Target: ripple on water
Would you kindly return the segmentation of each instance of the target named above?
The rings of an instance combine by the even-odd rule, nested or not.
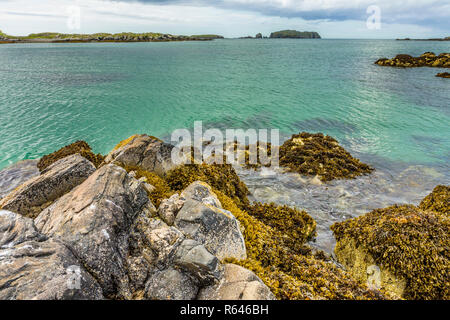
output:
[[[272,171],[265,169],[261,171],[256,171],[237,168],[238,173],[250,190],[252,200],[262,202],[273,202],[277,204],[293,206],[307,211],[317,222],[317,236],[311,245],[332,254],[335,246],[335,240],[329,227],[334,223],[358,216],[378,208],[383,208],[395,204],[417,204],[438,184],[445,184],[447,180],[444,174],[431,167],[417,165],[401,170],[393,170],[392,168],[388,171],[381,169],[368,176],[363,176],[353,180],[337,180],[324,184],[314,183],[314,178],[304,177],[294,173],[284,173]]]

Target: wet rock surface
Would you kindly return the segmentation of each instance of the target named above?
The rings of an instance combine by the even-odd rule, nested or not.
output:
[[[83,157],[77,154],[61,159],[47,167],[40,175],[35,177],[21,185],[3,199],[0,203],[0,208],[11,211],[33,218],[37,216],[41,211],[55,200],[65,194],[88,178],[95,170],[94,165]]]

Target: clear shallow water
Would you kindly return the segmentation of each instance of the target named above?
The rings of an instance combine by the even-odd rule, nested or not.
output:
[[[427,51],[450,52],[450,44],[445,42],[428,42],[376,40],[222,40],[209,42],[64,44],[22,44],[0,45],[0,169],[20,160],[38,158],[78,139],[87,140],[96,152],[107,153],[119,141],[136,133],[144,133],[167,138],[174,129],[192,127],[194,121],[203,120],[206,127],[231,128],[279,128],[284,138],[299,131],[322,132],[336,137],[351,153],[377,168],[377,173],[370,177],[350,181],[338,181],[324,187],[299,182],[298,176],[284,175],[268,178],[252,172],[241,172],[257,200],[273,200],[307,209],[317,219],[322,230],[317,241],[318,247],[327,248],[332,244],[327,229],[330,223],[378,207],[398,202],[417,202],[438,183],[450,183],[450,80],[433,77],[444,69],[430,68],[404,69],[378,67],[372,63],[380,57],[391,57],[399,53],[419,55]],[[342,189],[345,195],[337,198]]]

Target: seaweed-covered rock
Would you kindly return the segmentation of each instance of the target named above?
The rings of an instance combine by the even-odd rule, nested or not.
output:
[[[39,161],[37,165],[41,172],[49,166],[55,162],[70,155],[79,154],[94,164],[95,167],[99,167],[103,162],[104,157],[100,154],[95,154],[93,153],[89,144],[84,141],[77,141],[58,150],[48,155],[43,156]]]
[[[207,249],[221,260],[228,258],[245,259],[246,255],[246,251],[244,239],[241,232],[239,221],[235,218],[231,212],[223,209],[220,202],[210,186],[202,182],[194,182],[182,192],[181,196],[186,200],[176,217],[174,225],[189,237],[196,240],[205,245]]]
[[[353,157],[345,149],[341,147],[335,139],[329,136],[325,136],[321,133],[313,134],[303,132],[293,136],[280,147],[280,166],[288,168],[289,171],[296,172],[303,175],[317,176],[323,181],[330,181],[334,179],[350,179],[365,174],[371,173],[374,169]]]
[[[286,206],[278,206],[272,203],[270,204],[255,203],[247,208],[247,212],[265,224],[273,228],[286,235],[286,240],[292,242],[292,246],[299,245],[303,245],[308,240],[312,239],[315,234],[316,222],[307,212]]]
[[[188,165],[183,165],[170,171],[165,179],[172,190],[180,191],[186,188],[195,181],[203,181],[213,188],[222,192],[233,199],[240,207],[244,207],[250,203],[247,196],[249,192],[246,185],[242,182],[233,167],[228,164],[186,164]]]
[[[0,300],[62,300],[87,299],[92,300],[103,299],[102,290],[93,277],[84,269],[82,265],[65,245],[57,240],[49,239],[36,230],[33,220],[5,210],[0,210]]]
[[[227,262],[239,265],[254,272],[268,286],[278,299],[294,300],[315,299],[381,299],[386,298],[380,293],[370,289],[356,281],[330,261],[320,252],[316,253],[306,246],[301,246],[301,239],[296,244],[289,236],[270,226],[265,224],[239,207],[228,197],[219,191],[215,192],[224,208],[232,212],[234,216],[238,219],[243,227],[243,233],[247,250],[247,260],[227,259]]]
[[[405,54],[400,54],[395,57],[391,59],[383,58],[376,61],[375,64],[382,66],[405,67],[425,67],[423,66],[431,67],[450,68],[450,53],[442,53],[438,56],[431,52],[427,52],[418,57],[413,57],[409,55]]]
[[[131,296],[124,260],[129,250],[128,241],[132,225],[137,215],[144,211],[155,211],[148,198],[140,182],[129,176],[125,170],[115,165],[106,165],[98,170],[85,181],[39,214],[35,221],[38,228],[45,235],[60,239],[74,252],[91,274],[93,274],[102,287],[105,296],[110,297],[127,298]]]
[[[94,164],[78,154],[75,154],[59,160],[55,162],[42,171],[41,175],[33,178],[17,188],[3,199],[0,203],[0,208],[11,211],[33,218],[37,216],[41,211],[55,200],[86,180],[95,170]]]
[[[400,206],[396,205],[383,209],[377,209],[360,217],[335,224],[331,227],[337,240],[335,252],[338,259],[354,277],[363,282],[367,281],[374,270],[379,270],[379,284],[381,288],[397,296],[408,299],[450,299],[450,290],[448,284],[450,274],[448,249],[450,245],[450,219],[448,215],[432,211],[423,211],[415,206],[407,205]]]
[[[205,288],[200,291],[198,295],[198,300],[275,300],[275,297],[268,287],[251,271],[234,264],[224,264],[224,273],[220,281],[216,284]]]
[[[38,160],[24,160],[16,163],[4,169],[0,170],[0,200],[4,197],[9,193],[18,187],[25,182],[39,175],[39,170],[37,167]]]
[[[442,73],[440,73],[436,74],[436,77],[445,78],[450,78],[450,73],[446,72]]]
[[[450,186],[438,185],[433,189],[432,193],[425,197],[420,203],[419,208],[423,210],[430,210],[446,214],[450,214]]]
[[[173,146],[164,142],[157,138],[143,134],[144,135],[135,135],[121,142],[106,156],[105,161],[107,163],[112,163],[123,166],[131,166],[138,167],[144,170],[156,173],[160,176],[164,176],[169,170],[176,167],[171,158]]]

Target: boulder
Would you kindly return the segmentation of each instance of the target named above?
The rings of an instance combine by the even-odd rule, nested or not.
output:
[[[181,193],[181,197],[186,199],[185,203],[177,215],[174,223],[175,227],[182,231],[186,236],[201,243],[214,255],[221,260],[228,258],[235,258],[239,260],[246,258],[246,251],[245,242],[240,227],[240,223],[231,212],[223,209],[219,200],[209,185],[198,181],[193,183]]]
[[[146,299],[155,300],[194,300],[198,292],[198,286],[192,278],[183,272],[173,268],[170,268],[160,271],[159,270],[150,276],[145,288],[145,295]]]
[[[275,297],[267,286],[251,271],[234,264],[224,264],[224,272],[220,282],[200,290],[198,297],[199,300],[275,300]]]
[[[434,188],[432,192],[421,201],[419,208],[423,210],[430,210],[438,212],[445,214],[450,214],[450,186],[439,185]]]
[[[25,161],[20,161],[0,171],[0,200],[12,191],[28,180],[35,177],[39,175],[39,171],[37,167],[37,160],[23,160]]]
[[[163,219],[168,225],[173,225],[175,221],[176,216],[184,204],[185,200],[185,199],[178,194],[174,194],[168,199],[166,199],[162,200],[160,205],[158,209],[158,214],[162,220]]]
[[[434,211],[424,211],[412,205],[397,205],[386,208],[374,210],[362,216],[335,224],[331,227],[336,238],[337,242],[335,249],[337,259],[350,273],[356,279],[378,289],[382,289],[393,296],[408,299],[450,299],[450,291],[448,285],[450,260],[447,253],[450,246],[450,217],[446,214]]]
[[[38,229],[44,234],[61,240],[68,246],[83,263],[90,273],[97,279],[103,290],[105,296],[109,298],[130,298],[130,293],[128,279],[126,272],[125,261],[129,249],[128,242],[132,226],[137,215],[144,212],[156,211],[150,202],[145,191],[140,182],[129,176],[125,170],[117,166],[110,164],[100,168],[84,182],[40,213],[35,222]]]
[[[33,178],[14,190],[0,202],[0,208],[12,211],[28,217],[34,218],[46,207],[55,200],[71,190],[84,181],[95,171],[94,165],[82,156],[76,154],[64,158],[54,163],[45,169],[40,175]]]
[[[194,240],[185,239],[178,249],[174,261],[175,265],[185,270],[196,278],[201,285],[209,285],[219,278],[221,271],[219,260],[214,256],[201,244]]]
[[[173,146],[164,142],[157,138],[143,134],[145,135],[135,135],[120,143],[109,153],[105,159],[105,163],[114,163],[122,166],[139,167],[144,170],[154,172],[163,177],[168,171],[176,166],[171,159],[171,155]]]
[[[87,299],[91,300],[104,299],[101,288],[92,276],[84,269],[82,265],[65,245],[59,241],[50,239],[39,233],[31,219],[5,210],[0,210],[0,300],[62,300]]]

